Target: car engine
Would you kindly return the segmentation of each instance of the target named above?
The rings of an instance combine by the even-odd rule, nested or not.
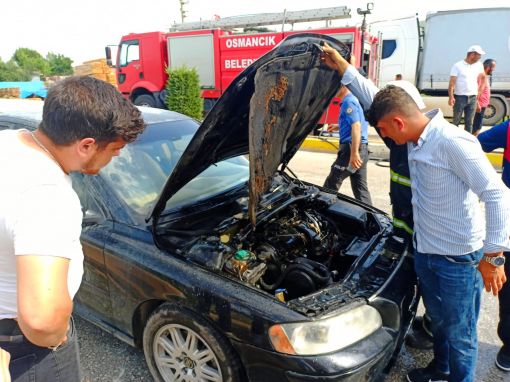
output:
[[[221,224],[217,235],[211,235],[194,242],[186,252],[186,256],[193,261],[229,275],[274,295],[283,301],[292,299],[312,293],[342,279],[358,256],[362,253],[360,243],[367,243],[368,239],[370,214],[363,208],[346,201],[342,201],[330,194],[324,193],[315,188],[316,193],[314,197],[303,197],[274,213],[254,230],[242,216],[231,217]]]

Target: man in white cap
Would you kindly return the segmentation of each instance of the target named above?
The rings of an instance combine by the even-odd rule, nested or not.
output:
[[[431,319],[434,348],[434,359],[427,367],[414,369],[406,375],[409,382],[453,381],[458,382],[474,382],[477,354],[477,332],[476,328],[480,307],[481,290],[484,283],[487,291],[497,295],[505,280],[503,251],[510,251],[510,205],[506,202],[509,196],[508,191],[483,152],[476,138],[466,132],[453,128],[444,118],[440,110],[436,109],[423,114],[413,93],[397,85],[390,85],[377,92],[375,86],[357,74],[356,70],[345,61],[335,49],[325,45],[322,59],[327,66],[338,71],[342,78],[342,84],[348,87],[365,106],[364,100],[371,103],[367,118],[370,124],[377,127],[382,137],[390,139],[407,150],[414,223],[413,243],[415,268],[427,313]],[[481,213],[479,199],[485,203],[485,223]]]
[[[459,126],[463,113],[464,115],[465,130],[472,133],[473,120],[476,110],[477,105],[482,89],[482,84],[484,84],[484,70],[480,60],[481,56],[485,53],[480,45],[473,45],[468,48],[466,57],[452,66],[450,74],[450,78],[448,90],[449,98],[449,105],[453,107],[453,124]]]

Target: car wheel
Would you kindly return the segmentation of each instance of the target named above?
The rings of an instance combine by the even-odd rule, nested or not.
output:
[[[243,380],[241,363],[231,344],[205,320],[197,314],[185,308],[164,304],[153,313],[146,324],[143,335],[143,345],[145,356],[149,369],[156,381],[163,382],[179,381],[192,382],[196,381],[213,382],[235,382]]]
[[[143,94],[141,95],[140,95],[135,98],[133,103],[138,106],[156,107],[156,102],[153,96],[151,95]]]

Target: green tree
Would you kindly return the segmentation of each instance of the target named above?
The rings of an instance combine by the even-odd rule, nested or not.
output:
[[[38,74],[44,76],[49,75],[50,71],[50,66],[48,62],[41,54],[34,50],[27,48],[18,48],[14,53],[12,58],[17,64],[21,68],[26,71],[31,75]]]
[[[51,75],[73,75],[73,70],[72,65],[73,61],[69,58],[61,54],[57,54],[49,52],[46,57],[50,68],[48,73]]]
[[[200,120],[203,118],[203,101],[200,94],[199,74],[195,68],[180,67],[173,69],[168,68],[167,72],[169,76],[166,86],[167,95],[166,100],[166,104],[169,110],[175,111]]]
[[[9,82],[14,81],[27,81],[31,80],[31,74],[19,67],[12,59],[4,63],[0,58],[0,81],[5,81]]]

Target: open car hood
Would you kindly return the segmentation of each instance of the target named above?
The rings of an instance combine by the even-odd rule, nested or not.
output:
[[[320,61],[320,44],[323,40],[340,52],[347,59],[351,58],[349,50],[345,45],[326,35],[306,33],[289,36],[278,45],[247,68],[233,81],[208,114],[189,144],[164,186],[150,216],[154,225],[169,199],[187,183],[211,165],[229,158],[249,153],[250,163],[250,200],[249,209],[251,222],[255,224],[255,214],[260,195],[266,191],[280,163],[284,166],[289,162],[304,140],[317,124],[321,116],[339,89],[341,78],[337,71],[332,70]]]

